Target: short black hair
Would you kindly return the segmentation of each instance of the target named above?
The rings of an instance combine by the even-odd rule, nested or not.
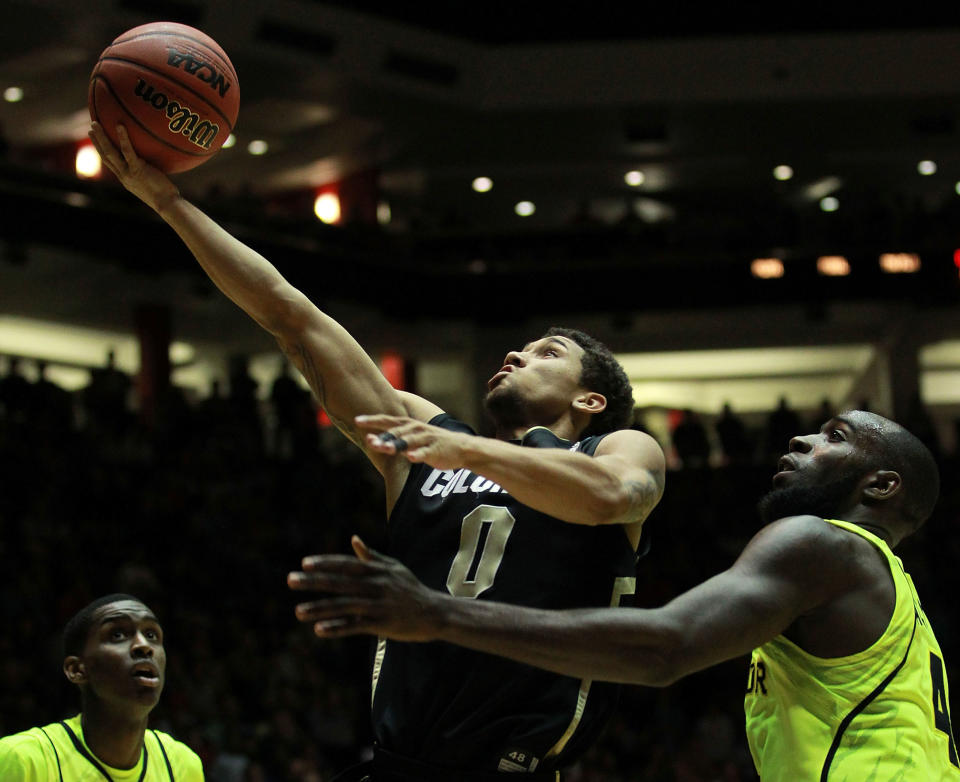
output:
[[[628,427],[632,421],[634,406],[631,384],[626,373],[607,346],[582,331],[553,326],[543,336],[561,336],[572,340],[583,349],[582,370],[579,382],[586,389],[602,394],[606,399],[607,405],[603,411],[592,416],[589,425],[581,435],[588,436],[603,434]]]
[[[878,419],[883,424],[880,433],[873,439],[875,444],[874,455],[877,468],[894,470],[900,475],[902,482],[902,492],[901,509],[908,522],[917,530],[931,515],[939,498],[940,484],[939,468],[936,461],[928,447],[918,438],[898,423],[874,414],[865,413]]]
[[[143,604],[142,600],[135,596],[123,593],[113,593],[97,598],[79,610],[66,624],[63,632],[62,643],[64,657],[81,655],[85,646],[87,638],[93,623],[93,615],[98,608],[111,603],[125,601],[133,601]]]

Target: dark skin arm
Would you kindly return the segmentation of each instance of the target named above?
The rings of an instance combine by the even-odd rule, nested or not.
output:
[[[858,594],[871,579],[851,563],[836,535],[854,537],[812,516],[783,518],[759,531],[731,567],[657,609],[586,609],[562,611],[541,610],[479,600],[460,599],[425,588],[402,564],[368,549],[359,539],[353,539],[357,558],[334,556],[309,557],[303,561],[304,572],[291,573],[287,581],[294,590],[319,590],[336,595],[297,606],[298,620],[313,624],[317,636],[333,638],[365,632],[403,641],[442,640],[575,677],[663,687],[688,674],[750,652],[840,598]],[[848,637],[851,617],[836,617],[832,630],[839,644],[859,643],[861,639]]]

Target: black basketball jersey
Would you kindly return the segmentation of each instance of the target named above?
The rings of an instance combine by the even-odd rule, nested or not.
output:
[[[579,680],[445,643],[402,643],[380,639],[374,661],[372,707],[376,741],[387,750],[433,764],[482,771],[528,771],[558,768],[568,764],[590,745],[615,707],[617,685]],[[417,463],[412,469],[388,522],[388,550],[430,587],[467,599],[481,599],[549,609],[620,606],[622,597],[634,593],[636,556],[621,525],[590,526],[567,523],[521,504],[493,482],[466,470],[439,470]],[[564,448],[592,455],[603,436],[589,437],[575,444],[561,439],[544,427],[528,430],[521,443],[522,447]],[[450,430],[475,434],[468,426],[443,413],[429,422]]]

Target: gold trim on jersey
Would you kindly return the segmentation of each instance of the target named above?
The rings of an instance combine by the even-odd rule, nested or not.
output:
[[[546,753],[545,757],[555,757],[561,753],[581,722],[593,680],[583,678],[578,694],[576,707],[570,723],[558,742]],[[620,599],[625,595],[634,594],[636,589],[636,577],[617,577],[614,582],[612,595],[609,607],[619,607]]]

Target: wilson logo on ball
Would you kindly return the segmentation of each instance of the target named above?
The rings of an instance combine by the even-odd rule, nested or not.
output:
[[[171,46],[168,50],[168,57],[167,64],[174,67],[181,67],[188,73],[209,84],[212,89],[217,89],[221,97],[225,96],[231,85],[225,78],[223,73],[219,73],[214,65],[196,57],[189,53],[179,51]]]
[[[149,104],[158,111],[164,112],[169,119],[168,127],[171,132],[178,133],[188,138],[190,142],[203,149],[209,149],[219,130],[219,125],[212,123],[208,120],[201,120],[199,115],[190,108],[170,99],[163,93],[156,90],[143,79],[139,79],[134,91],[136,95]]]

